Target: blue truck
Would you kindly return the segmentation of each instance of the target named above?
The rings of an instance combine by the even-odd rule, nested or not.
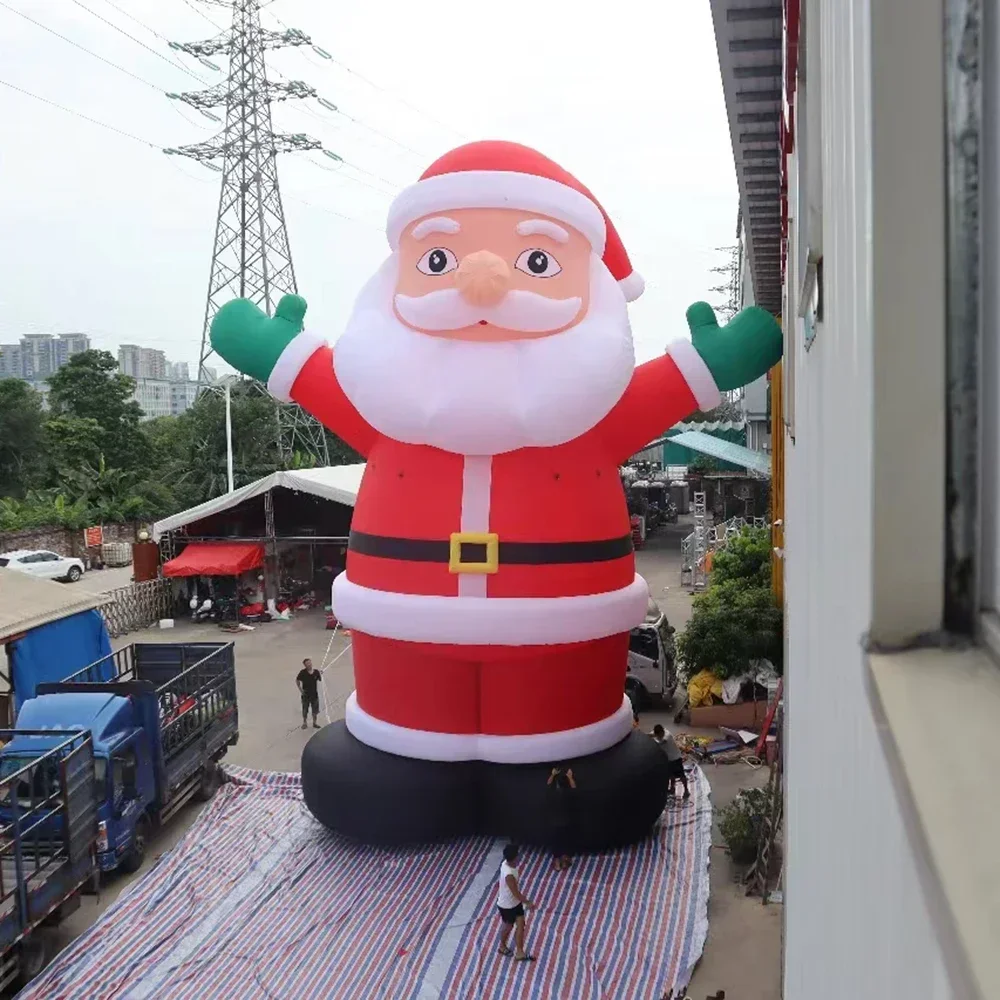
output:
[[[81,890],[98,877],[96,854],[98,796],[96,790],[94,744],[88,731],[34,730],[22,727],[14,730],[0,729],[0,889],[0,990],[25,983],[41,970],[47,960],[48,942],[45,930],[79,907]]]
[[[18,714],[16,731],[86,731],[92,737],[97,818],[96,848],[99,870],[135,872],[142,865],[150,835],[192,798],[205,801],[213,795],[223,777],[217,763],[238,739],[238,712],[233,643],[135,643],[103,657],[59,682],[38,684],[34,697],[24,702]],[[0,750],[0,772],[12,757],[27,764],[24,741],[17,740]]]

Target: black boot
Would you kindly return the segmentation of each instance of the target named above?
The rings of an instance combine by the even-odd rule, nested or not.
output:
[[[306,805],[317,819],[333,831],[366,843],[385,846],[444,841],[453,837],[482,834],[545,848],[556,846],[577,854],[612,849],[640,841],[649,834],[665,805],[669,769],[664,752],[647,735],[633,732],[609,750],[565,762],[572,768],[577,789],[567,792],[571,813],[569,824],[554,812],[557,806],[547,780],[553,764],[512,765],[481,762],[434,762],[402,757],[376,750],[353,738],[342,719],[325,727],[306,744],[302,760],[302,787]]]
[[[485,813],[484,831],[525,844],[548,848],[560,846],[575,853],[589,853],[621,847],[644,839],[650,833],[666,804],[669,769],[665,753],[648,735],[633,731],[623,740],[607,750],[581,758],[555,762],[572,768],[576,789],[564,791],[569,817],[555,815],[560,805],[547,782],[553,764],[512,765],[482,763],[482,788]]]
[[[479,793],[475,762],[436,762],[403,757],[370,748],[351,735],[342,719],[321,728],[307,743],[302,756],[302,788],[306,805],[318,820],[335,832],[364,843],[389,846],[442,841],[480,832]]]

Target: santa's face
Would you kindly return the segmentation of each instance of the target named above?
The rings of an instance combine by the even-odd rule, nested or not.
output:
[[[573,440],[597,424],[619,400],[633,373],[634,357],[625,300],[614,278],[582,234],[562,222],[508,209],[470,209],[434,215],[411,224],[401,236],[399,247],[362,291],[346,329],[335,348],[335,372],[345,392],[364,418],[384,435],[408,443],[429,445],[462,454],[498,454],[520,448],[550,446]]]
[[[585,316],[589,306],[592,251],[588,240],[574,228],[550,219],[505,209],[465,210],[421,219],[403,232],[399,245],[399,268],[394,299],[395,316],[413,329],[428,335],[483,342],[525,339],[548,336],[570,328]]]

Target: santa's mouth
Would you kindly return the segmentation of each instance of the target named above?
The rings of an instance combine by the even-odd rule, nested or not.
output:
[[[479,325],[488,325],[488,321],[484,319],[479,320]]]

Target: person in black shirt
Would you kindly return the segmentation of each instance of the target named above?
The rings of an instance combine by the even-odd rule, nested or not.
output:
[[[571,865],[570,850],[574,817],[573,802],[576,784],[572,769],[563,765],[552,768],[547,783],[552,801],[553,841],[553,865],[557,871],[568,869]]]
[[[320,673],[314,669],[311,659],[307,658],[303,660],[304,667],[297,675],[296,682],[301,695],[302,715],[302,729],[307,729],[307,714],[311,710],[314,728],[320,728],[317,718],[319,709],[318,698],[318,685],[321,679]]]

